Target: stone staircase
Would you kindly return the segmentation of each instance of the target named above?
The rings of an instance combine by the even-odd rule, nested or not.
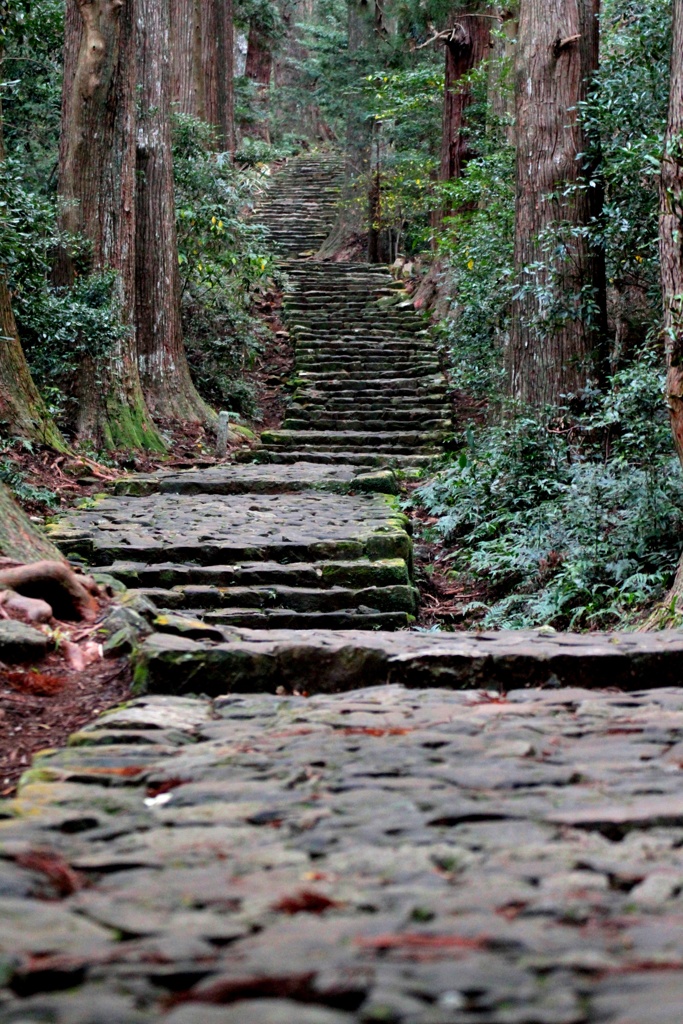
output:
[[[259,458],[272,462],[314,461],[333,465],[416,467],[431,462],[451,426],[445,395],[445,385],[433,344],[421,316],[416,313],[399,282],[395,282],[384,267],[350,263],[324,263],[309,261],[286,264],[290,284],[284,304],[285,321],[295,342],[296,390],[282,429],[264,432]]]
[[[130,588],[119,616],[125,632],[136,609],[153,616],[153,633],[140,645],[135,658],[136,686],[157,693],[295,692],[336,691],[391,681],[409,686],[508,690],[526,685],[641,688],[656,678],[660,686],[678,686],[683,660],[681,632],[580,636],[543,631],[488,634],[434,634],[408,630],[417,609],[409,520],[399,511],[396,466],[406,473],[430,460],[449,428],[443,385],[429,337],[384,268],[359,264],[327,264],[298,257],[298,243],[314,248],[333,221],[334,175],[321,166],[320,209],[313,204],[313,161],[291,165],[276,181],[260,214],[278,241],[289,277],[285,317],[297,345],[295,394],[282,430],[268,431],[249,461],[194,470],[131,476],[93,507],[70,511],[52,530],[64,552]],[[311,230],[297,232],[297,199],[305,203]]]
[[[416,313],[400,282],[394,281],[384,266],[357,263],[316,262],[315,255],[334,225],[340,194],[341,173],[333,160],[321,161],[297,161],[278,173],[257,214],[280,253],[289,281],[284,304],[285,320],[295,345],[296,389],[283,429],[264,432],[258,461],[283,464],[303,462],[335,465],[415,467],[430,463],[451,426],[445,395],[445,384],[434,347],[422,317]]]
[[[159,612],[154,628],[194,640],[224,641],[234,628],[312,630],[395,630],[409,626],[417,612],[418,595],[412,580],[412,549],[408,520],[398,509],[396,467],[407,472],[432,460],[450,424],[435,351],[422,321],[385,268],[361,264],[328,264],[305,258],[323,242],[334,222],[340,176],[333,160],[295,162],[277,175],[258,213],[282,255],[289,280],[284,315],[296,345],[295,393],[282,429],[264,432],[258,449],[242,454],[240,463],[213,469],[136,476],[120,484],[117,495],[101,500],[95,508],[73,512],[60,521],[54,534],[65,552],[127,585],[135,598],[153,602]]]
[[[274,250],[286,257],[307,257],[315,254],[327,237],[334,223],[338,207],[343,179],[343,172],[339,161],[334,158],[319,158],[307,160],[296,160],[277,173],[271,187],[256,210],[256,218],[266,228],[268,237]]]

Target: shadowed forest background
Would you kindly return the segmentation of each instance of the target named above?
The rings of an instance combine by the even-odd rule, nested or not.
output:
[[[35,482],[34,468],[45,453],[83,477],[170,459],[179,449],[212,452],[218,410],[229,411],[231,444],[248,443],[264,417],[262,375],[278,326],[270,317],[285,282],[263,228],[248,216],[285,161],[321,150],[339,162],[345,181],[337,222],[317,258],[388,263],[436,334],[453,404],[454,430],[443,457],[406,498],[422,530],[423,592],[448,610],[431,621],[440,628],[553,626],[559,630],[681,625],[676,568],[683,545],[681,314],[683,290],[681,187],[683,180],[683,2],[674,0],[540,0],[501,5],[423,0],[256,0],[152,1],[18,0],[0,3],[2,17],[0,211],[0,478],[35,517],[60,508],[60,489]],[[7,525],[0,530],[5,555],[17,550]]]

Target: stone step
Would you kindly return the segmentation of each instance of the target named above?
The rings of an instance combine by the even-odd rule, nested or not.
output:
[[[368,587],[409,586],[411,582],[407,564],[403,558],[390,559],[343,561],[327,561],[320,563],[295,562],[282,564],[277,562],[250,562],[234,565],[213,565],[205,566],[171,562],[152,564],[130,561],[117,561],[98,570],[113,576],[131,588],[161,588],[166,590],[181,586],[233,587],[238,586],[282,586],[324,589],[341,586],[359,589]]]
[[[408,455],[394,453],[388,454],[376,452],[338,451],[294,450],[261,448],[244,456],[237,455],[238,460],[244,458],[274,465],[290,464],[302,461],[313,462],[323,465],[335,466],[348,465],[371,467],[385,467],[403,469],[414,467],[428,467],[433,464],[438,453],[432,452],[425,454],[413,452]]]
[[[195,615],[190,609],[183,616],[192,617],[213,627],[231,627],[261,630],[291,629],[299,632],[303,630],[330,630],[391,631],[405,629],[411,625],[414,617],[406,612],[391,612],[348,610],[329,612],[298,612],[288,609],[272,609],[235,608],[216,611],[197,611]],[[157,621],[156,627],[161,634],[166,632],[187,634],[191,629],[182,630],[177,621],[178,615],[162,616]]]
[[[364,417],[360,416],[349,420],[332,416],[321,414],[298,418],[288,416],[283,423],[283,429],[294,431],[304,431],[312,429],[331,431],[341,428],[351,431],[374,431],[381,433],[391,430],[398,432],[406,428],[406,420],[399,417],[374,418],[370,415]],[[440,418],[422,418],[421,426],[441,432],[449,431],[452,425],[450,421]]]
[[[177,494],[236,495],[281,494],[311,490],[345,494],[362,492],[398,495],[397,479],[390,471],[370,473],[343,468],[331,470],[312,463],[303,462],[275,472],[261,465],[230,465],[200,470],[164,471],[148,474],[138,474],[118,480],[113,486],[113,493],[128,496],[142,496],[156,493]]]
[[[182,610],[193,609],[249,608],[256,609],[276,608],[302,612],[327,612],[354,609],[362,606],[370,611],[403,612],[415,614],[417,607],[417,591],[410,585],[386,585],[355,589],[346,587],[312,588],[274,584],[269,586],[254,586],[214,587],[207,585],[195,585],[177,586],[171,589],[147,587],[132,589],[130,593],[150,600],[160,609]]]
[[[91,566],[105,566],[121,560],[147,563],[188,562],[203,566],[253,562],[317,562],[325,560],[353,561],[361,559],[403,558],[410,565],[411,547],[408,518],[393,508],[396,499],[380,494],[343,495],[310,491],[296,494],[218,495],[153,494],[137,497],[107,497],[90,510],[71,510],[49,529],[52,537],[67,556],[73,554],[85,558]],[[307,461],[300,456],[286,461]],[[320,462],[314,455],[309,461]]]
[[[653,685],[678,688],[683,671],[683,636],[680,630],[613,634],[570,634],[544,635],[542,631],[505,631],[497,633],[428,633],[283,629],[266,632],[234,628],[225,642],[199,641],[157,633],[145,640],[135,662],[136,687],[152,692],[171,693],[195,692],[200,678],[202,691],[210,696],[233,692],[277,692],[300,689],[303,681],[310,681],[317,692],[350,690],[390,682],[413,687],[465,689],[508,692],[529,687],[551,687],[604,688],[607,679],[610,687],[636,692]]]
[[[309,430],[301,431],[280,429],[262,432],[261,439],[264,445],[293,447],[299,444],[327,446],[331,450],[337,449],[345,445],[354,448],[368,446],[384,448],[396,444],[398,449],[437,445],[443,440],[443,432],[429,431],[424,432],[407,430],[400,432],[383,431],[373,432],[366,431],[320,430]]]

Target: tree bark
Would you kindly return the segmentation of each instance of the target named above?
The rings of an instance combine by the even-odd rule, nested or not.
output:
[[[218,147],[223,151],[234,153],[235,145],[234,118],[234,29],[232,0],[205,0],[202,10],[202,62],[204,73],[206,120],[215,127]]]
[[[255,138],[259,138],[270,144],[270,130],[268,117],[270,84],[272,69],[272,50],[270,38],[254,19],[250,23],[245,73],[246,77],[255,82],[257,95],[257,108],[258,120],[244,127],[245,134]]]
[[[65,442],[49,414],[32,378],[19,338],[11,303],[11,297],[4,267],[0,265],[0,426],[12,436],[22,437],[38,443],[44,444],[61,451],[67,450]],[[2,105],[0,94],[0,162],[5,160]],[[2,42],[0,38],[0,80],[2,79],[3,61]]]
[[[203,70],[202,65],[202,0],[169,0],[171,39],[170,47],[172,64],[171,73],[171,96],[174,107],[177,112],[197,117],[206,121],[206,108]]]
[[[110,449],[163,448],[163,443],[151,420],[144,401],[138,373],[135,331],[135,314],[136,32],[136,0],[67,0],[65,63],[60,154],[60,191],[67,203],[63,225],[74,234],[82,234],[92,245],[92,270],[114,272],[113,297],[127,331],[122,337],[113,339],[106,351],[89,355],[82,363],[79,378],[79,406],[76,427],[77,435]],[[66,283],[73,279],[74,270],[64,258],[60,269]]]
[[[44,559],[64,561],[58,550],[32,522],[15,501],[8,487],[0,481],[0,555],[15,562],[24,563],[33,562]]]
[[[468,17],[455,17],[450,36],[445,45],[445,82],[440,170],[440,180],[447,181],[461,177],[464,168],[472,153],[467,131],[467,111],[473,100],[470,84],[461,84],[461,80],[480,64],[489,54],[491,43],[491,18],[482,14],[474,14]]]
[[[667,398],[675,444],[679,457],[683,464],[683,149],[681,143],[683,136],[683,0],[673,0],[673,43],[669,111],[660,186],[660,242],[661,278],[664,308],[664,334],[667,364]]]
[[[183,344],[180,301],[181,290],[177,246],[170,122],[170,75],[168,6],[155,0],[139,0],[137,52],[138,70],[138,108],[136,206],[136,297],[135,314],[140,378],[146,403],[155,418],[197,422],[213,422],[213,414],[197,393],[192,382]]]
[[[504,66],[513,66],[518,28],[517,17],[509,10],[500,10],[500,33],[492,39],[491,54],[492,65],[488,78],[488,100],[494,126],[505,124],[504,133],[508,143],[513,146],[515,142],[514,116],[515,112],[515,98],[511,80],[503,80],[501,71]]]
[[[604,259],[587,238],[584,229],[601,213],[602,195],[601,187],[589,185],[595,168],[586,167],[587,139],[578,118],[579,103],[586,98],[591,78],[598,65],[599,37],[599,0],[521,0],[516,73],[517,157],[515,252],[517,292],[512,305],[512,322],[506,358],[510,390],[513,398],[536,407],[561,404],[564,395],[580,393],[593,373],[606,330]],[[555,242],[543,245],[538,236],[550,230],[560,225],[565,252],[557,257]]]

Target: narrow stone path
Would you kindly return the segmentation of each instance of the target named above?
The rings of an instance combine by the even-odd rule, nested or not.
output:
[[[332,224],[338,174],[333,164],[307,161],[283,171],[261,213],[279,247],[291,281],[286,315],[297,346],[296,391],[283,430],[268,432],[249,463],[130,478],[93,508],[72,512],[54,530],[61,547],[130,587],[121,622],[153,622],[135,661],[139,697],[81,730],[65,749],[39,754],[14,799],[0,804],[0,1024],[661,1024],[680,1024],[683,1001],[683,687],[683,633],[575,636],[552,633],[428,634],[408,629],[416,608],[408,521],[397,508],[397,470],[410,473],[437,451],[448,421],[440,375],[420,320],[402,305],[385,270],[357,265],[332,267],[310,260]]]
[[[407,471],[435,456],[448,424],[443,382],[432,343],[419,315],[402,305],[387,269],[356,264],[326,265],[308,260],[333,225],[340,176],[334,164],[297,162],[280,173],[259,212],[281,254],[290,281],[285,311],[296,346],[297,391],[282,430],[265,432],[257,452],[243,455],[251,463],[225,470],[158,475],[134,479],[92,510],[72,513],[59,524],[54,535],[65,551],[114,576],[159,608],[158,631],[214,640],[233,638],[219,627],[388,630],[409,626],[417,611],[407,519],[397,509],[395,467]],[[201,618],[213,631],[180,621],[179,611],[185,620]]]

